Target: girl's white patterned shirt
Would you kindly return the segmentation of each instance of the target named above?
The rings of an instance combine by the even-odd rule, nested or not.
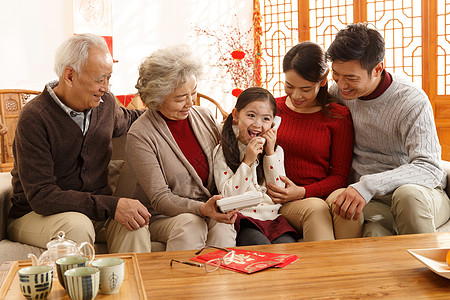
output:
[[[239,195],[249,191],[259,191],[264,194],[259,205],[253,207],[240,210],[243,215],[264,221],[276,219],[279,215],[278,211],[281,206],[280,204],[275,204],[267,194],[265,186],[267,182],[273,183],[280,187],[285,187],[285,183],[278,177],[281,175],[285,176],[284,159],[284,153],[281,147],[277,146],[275,153],[272,155],[266,155],[263,157],[264,173],[264,182],[260,185],[257,180],[256,169],[259,163],[257,159],[251,167],[244,163],[243,160],[247,146],[238,141],[241,163],[235,173],[230,169],[226,163],[222,148],[220,144],[214,149],[213,158],[214,156],[214,175],[216,186],[223,197]]]

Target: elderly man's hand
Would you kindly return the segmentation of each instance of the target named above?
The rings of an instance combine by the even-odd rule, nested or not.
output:
[[[116,221],[125,227],[130,231],[138,229],[144,226],[149,224],[150,219],[151,215],[148,211],[146,207],[138,200],[126,198],[120,198],[117,204],[114,220]]]
[[[209,217],[220,223],[232,224],[236,221],[238,210],[234,210],[230,212],[226,213],[223,213],[219,212],[216,203],[216,201],[222,198],[222,196],[220,195],[216,195],[208,199],[208,201],[200,206],[200,212],[203,216],[208,217]]]

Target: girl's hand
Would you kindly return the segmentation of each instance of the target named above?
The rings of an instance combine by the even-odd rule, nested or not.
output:
[[[249,166],[251,167],[252,165],[256,160],[259,154],[263,152],[264,143],[260,138],[256,137],[252,139],[251,139],[247,146],[243,161],[245,163]]]
[[[208,201],[200,206],[200,212],[202,216],[209,217],[220,223],[230,224],[234,224],[235,220],[236,221],[238,210],[234,210],[230,212],[226,213],[223,213],[219,212],[216,203],[216,201],[222,198],[222,196],[220,195],[216,195],[208,199]]]
[[[267,155],[273,155],[275,152],[275,146],[277,134],[277,130],[273,128],[271,128],[262,135],[266,140],[265,149],[265,151]]]

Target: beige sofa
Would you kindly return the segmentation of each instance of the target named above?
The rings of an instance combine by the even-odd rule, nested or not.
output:
[[[11,205],[10,198],[12,193],[11,178],[10,173],[2,172],[0,175],[0,215],[1,219],[0,226],[0,266],[4,261],[27,259],[27,254],[32,253],[38,256],[46,249],[44,249],[19,243],[8,240],[6,236],[6,227],[8,212]],[[136,182],[132,173],[128,166],[124,161],[124,151],[126,140],[126,136],[113,139],[113,147],[112,162],[110,165],[110,173],[109,184],[113,187],[114,195],[122,197],[131,197]],[[165,244],[157,242],[152,242],[152,252],[165,251]],[[107,253],[106,244],[95,243],[95,248],[97,253]]]
[[[43,249],[15,242],[9,241],[6,237],[6,227],[7,217],[10,205],[10,197],[12,192],[11,183],[11,175],[8,173],[0,173],[0,215],[2,219],[0,223],[0,265],[5,261],[14,260],[27,259],[27,253],[33,253],[38,256],[45,250]],[[126,136],[113,139],[113,147],[112,162],[110,165],[110,172],[113,176],[110,176],[110,183],[115,189],[114,194],[121,197],[131,197],[135,186],[136,181],[127,164],[120,162],[124,160],[124,149],[126,141]],[[152,242],[152,252],[165,251],[165,245],[157,242]],[[96,243],[95,246],[97,253],[106,253],[106,245]],[[443,166],[447,173],[448,180],[450,183],[450,162],[443,161]],[[450,221],[449,221],[437,229],[439,231],[450,231]],[[450,187],[446,187],[446,191],[449,196]],[[114,176],[118,171],[118,177]]]

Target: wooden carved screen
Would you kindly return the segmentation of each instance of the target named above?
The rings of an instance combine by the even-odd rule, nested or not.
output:
[[[1,137],[1,156],[0,171],[3,172],[10,171],[12,168],[14,159],[13,154],[12,147],[14,139],[14,135],[20,111],[25,104],[41,92],[30,90],[9,89],[7,90],[0,90],[0,110],[1,122],[8,127],[8,133]]]
[[[429,90],[427,92],[434,105],[437,130],[443,150],[443,158],[450,161],[450,26],[450,1],[439,0],[435,2],[431,1],[435,6],[431,5],[430,10],[434,10],[437,12],[435,18],[436,26],[431,26],[429,32],[429,44],[437,50],[428,52],[428,58],[424,64],[424,74],[430,74],[429,79]]]
[[[450,0],[405,0],[401,1],[385,0],[314,0],[299,0],[294,3],[286,3],[280,0],[261,0],[260,6],[262,19],[262,65],[261,69],[264,86],[273,92],[276,97],[284,94],[284,77],[282,73],[281,63],[284,55],[288,49],[299,41],[310,40],[315,42],[327,49],[337,32],[348,24],[359,22],[368,22],[370,26],[379,30],[386,40],[386,50],[385,67],[390,72],[406,75],[428,94],[435,113],[436,124],[441,144],[443,148],[443,158],[450,161],[450,60],[449,56],[450,46]]]
[[[282,60],[285,53],[294,45],[298,43],[298,9],[296,1],[287,2],[272,0],[261,1],[262,28],[261,45],[261,75],[263,83],[276,97],[281,96],[284,89],[284,76],[282,72]]]

